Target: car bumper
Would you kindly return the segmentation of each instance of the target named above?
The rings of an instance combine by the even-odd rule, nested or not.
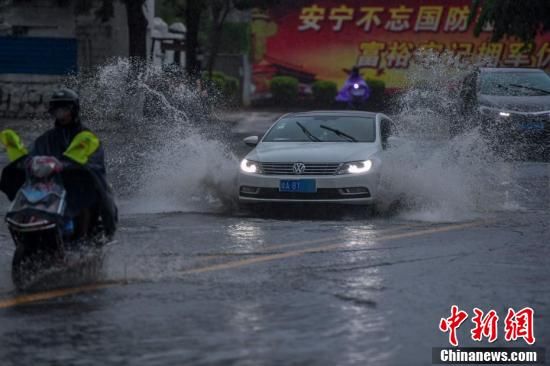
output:
[[[493,136],[502,141],[513,142],[514,140],[520,143],[527,143],[538,144],[550,142],[550,114],[548,115],[535,116],[521,115],[513,115],[509,117],[489,117],[485,116],[482,120],[482,130],[486,135]]]
[[[248,174],[241,172],[239,178],[239,201],[243,203],[290,203],[294,202],[301,203],[324,203],[347,204],[366,205],[374,203],[379,179],[378,174],[369,173],[353,175],[349,174],[343,175],[319,176],[272,175]],[[281,180],[295,180],[297,179],[314,179],[316,182],[317,192],[313,193],[283,192],[279,192],[279,185]]]

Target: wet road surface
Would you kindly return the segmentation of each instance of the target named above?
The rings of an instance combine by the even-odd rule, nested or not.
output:
[[[521,176],[534,198],[505,210],[486,212],[474,218],[451,222],[427,222],[405,219],[399,216],[373,218],[344,210],[313,214],[307,210],[264,217],[244,212],[232,213],[185,212],[130,214],[123,212],[116,241],[107,248],[101,277],[84,284],[63,284],[57,289],[23,294],[14,292],[10,277],[12,244],[4,224],[0,230],[0,359],[2,365],[179,365],[187,364],[290,365],[316,364],[325,365],[431,365],[431,348],[448,346],[448,336],[437,329],[440,318],[449,316],[451,304],[470,312],[473,307],[493,309],[503,318],[508,307],[519,308],[529,305],[535,309],[535,332],[538,346],[550,346],[550,268],[548,259],[550,255],[550,166],[543,163],[517,163],[510,171]],[[468,325],[458,331],[461,346],[472,346]],[[501,335],[494,345],[507,346]],[[519,340],[515,345],[526,346]]]
[[[535,322],[538,345],[549,345],[548,316],[550,312],[548,276],[549,216],[537,212],[518,215],[508,213],[469,222],[434,224],[384,219],[292,220],[201,214],[136,215],[124,217],[117,242],[109,250],[104,277],[89,285],[26,295],[14,294],[9,281],[9,261],[6,232],[2,231],[0,359],[7,365],[52,364],[90,365],[121,364],[332,364],[430,364],[431,347],[445,346],[447,337],[436,329],[439,319],[448,315],[451,304],[458,304],[463,308],[493,308],[501,314],[509,307],[532,306],[536,311]],[[468,344],[465,330],[458,335]]]

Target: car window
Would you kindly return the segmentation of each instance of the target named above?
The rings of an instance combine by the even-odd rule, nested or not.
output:
[[[265,142],[369,142],[374,142],[376,138],[376,130],[374,118],[369,117],[349,116],[320,115],[318,116],[291,116],[284,118],[277,122],[267,134],[263,140]]]
[[[531,96],[550,95],[550,78],[545,72],[518,72],[511,71],[509,72],[482,72],[480,76],[480,94],[502,96]]]

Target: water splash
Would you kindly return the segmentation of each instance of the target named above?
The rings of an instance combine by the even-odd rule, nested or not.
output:
[[[70,85],[79,90],[83,101],[82,115],[87,124],[99,133],[105,143],[110,180],[121,199],[123,212],[141,213],[175,211],[220,210],[233,207],[237,163],[236,158],[228,148],[226,127],[215,115],[213,105],[219,106],[222,101],[215,91],[187,78],[180,71],[139,63],[126,59],[116,59],[91,73],[77,75],[69,81]]]
[[[214,115],[221,98],[178,73],[150,65],[135,64],[126,59],[118,59],[90,74],[77,76],[72,81],[83,96],[83,113],[85,120],[105,138],[111,180],[122,199],[123,212],[142,213],[176,211],[198,211],[227,210],[236,206],[237,158],[229,147],[227,127]],[[421,51],[415,55],[415,61],[408,73],[409,88],[399,97],[394,118],[400,134],[407,142],[383,153],[384,167],[382,174],[382,205],[389,206],[398,197],[404,205],[401,215],[407,218],[434,221],[454,221],[478,217],[493,211],[522,207],[521,198],[527,195],[509,175],[511,165],[499,161],[485,136],[480,133],[473,118],[461,112],[459,94],[461,81],[479,65],[465,62],[452,55]],[[464,133],[453,134],[452,126],[465,125]]]
[[[457,221],[476,218],[494,211],[522,207],[516,202],[511,202],[511,198],[523,197],[526,193],[509,177],[510,163],[501,162],[491,149],[491,141],[481,134],[474,118],[461,112],[459,91],[461,82],[467,74],[473,71],[478,65],[464,62],[450,54],[438,54],[431,52],[421,51],[415,55],[415,62],[409,73],[409,86],[399,98],[395,119],[400,137],[404,139],[399,145],[382,153],[385,162],[381,180],[382,190],[382,205],[388,207],[398,196],[402,209],[400,213],[404,218],[427,221]],[[464,126],[464,132],[456,134],[452,129],[456,126]]]

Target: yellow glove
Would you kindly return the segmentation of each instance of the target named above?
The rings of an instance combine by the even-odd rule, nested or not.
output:
[[[83,131],[76,135],[67,149],[63,154],[66,157],[78,163],[83,165],[87,163],[89,158],[98,148],[100,144],[99,140],[92,132],[88,131]]]
[[[19,136],[16,132],[11,129],[6,129],[0,132],[0,140],[6,149],[8,155],[8,159],[12,162],[17,160],[23,156],[27,155],[28,153]]]

